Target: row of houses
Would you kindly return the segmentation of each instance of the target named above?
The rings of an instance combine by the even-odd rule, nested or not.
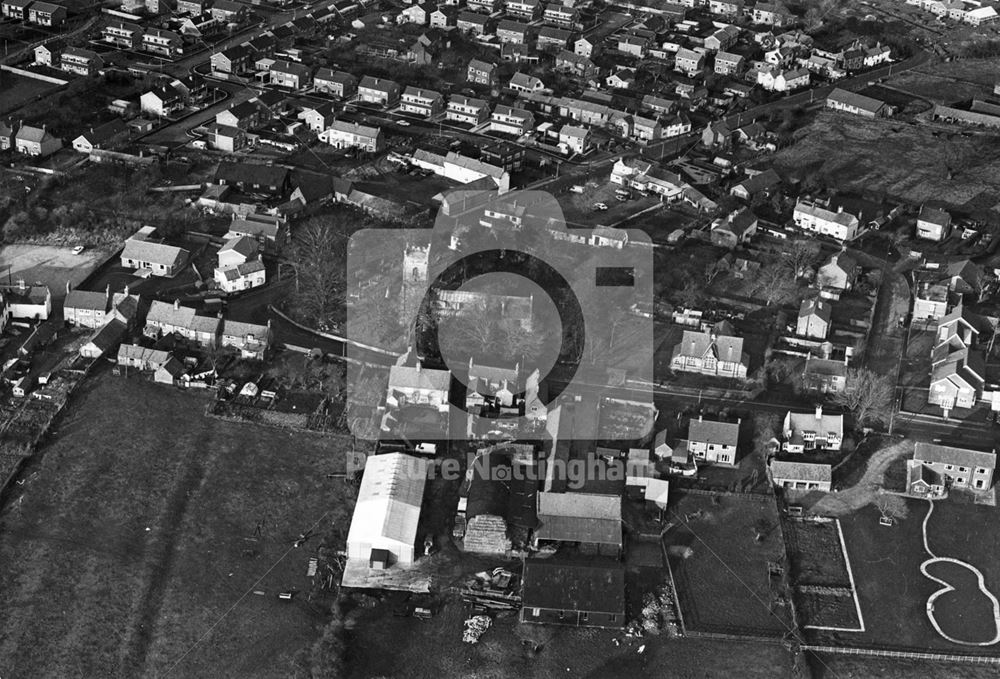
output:
[[[0,12],[5,18],[17,21],[21,21],[47,27],[59,27],[66,21],[67,15],[66,7],[57,3],[47,2],[43,0],[4,0],[0,5]]]

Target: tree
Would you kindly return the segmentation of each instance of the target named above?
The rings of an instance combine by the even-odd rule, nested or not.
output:
[[[760,269],[755,279],[751,282],[750,289],[751,294],[764,300],[766,306],[786,303],[796,298],[798,294],[798,284],[793,268],[787,260],[783,259],[764,264]]]
[[[303,321],[318,325],[327,322],[334,313],[343,307],[345,285],[342,256],[346,249],[346,237],[339,231],[317,219],[311,219],[301,226],[287,255],[295,273],[295,290],[292,301],[295,312]]]
[[[883,492],[878,492],[873,503],[880,512],[883,519],[902,519],[908,517],[908,509],[903,498],[897,495],[890,494]]]
[[[705,293],[701,285],[693,279],[689,279],[681,290],[677,294],[677,298],[685,307],[692,308],[697,308],[705,298]]]
[[[867,368],[849,368],[846,373],[844,390],[835,395],[834,402],[847,408],[853,415],[858,427],[886,424],[890,418],[893,406],[894,384],[888,376],[880,375]]]
[[[797,277],[804,275],[814,267],[817,263],[821,252],[819,243],[811,240],[793,240],[783,253],[788,265]]]

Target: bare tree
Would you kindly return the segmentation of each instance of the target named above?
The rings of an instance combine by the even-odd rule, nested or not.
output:
[[[342,308],[345,288],[343,255],[346,247],[346,239],[342,233],[319,220],[309,220],[300,227],[287,254],[295,273],[295,292],[293,298],[293,305],[299,315],[308,322],[319,324],[328,320],[334,312]]]
[[[902,519],[908,517],[908,509],[903,498],[897,495],[880,492],[876,496],[873,503],[879,511],[883,519]]]
[[[889,420],[893,406],[893,398],[894,386],[891,378],[877,373],[867,368],[848,368],[846,375],[844,390],[835,395],[834,401],[850,410],[858,426],[885,424]]]
[[[750,283],[750,293],[765,301],[766,306],[785,303],[794,299],[798,293],[798,283],[793,269],[787,261],[773,261],[761,267],[755,279]]]

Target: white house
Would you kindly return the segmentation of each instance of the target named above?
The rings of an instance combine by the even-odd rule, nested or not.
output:
[[[841,207],[835,212],[817,203],[799,200],[794,207],[793,219],[796,226],[803,230],[828,236],[842,242],[852,240],[856,237],[860,224],[857,216],[844,212]]]

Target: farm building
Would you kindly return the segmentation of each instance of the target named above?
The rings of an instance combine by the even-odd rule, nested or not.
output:
[[[538,513],[539,525],[535,532],[535,540],[579,544],[582,551],[595,552],[600,554],[617,555],[622,546],[622,505],[620,496],[574,493],[543,492],[538,494]]]
[[[622,627],[625,621],[625,593],[624,570],[614,561],[577,563],[548,559],[544,560],[528,559],[525,563],[523,576],[521,622],[528,622],[609,628]]]
[[[425,460],[400,453],[392,453],[369,457],[366,464],[347,540],[348,558],[367,562],[369,568],[384,569],[396,564],[410,565],[416,560],[415,547],[422,500],[426,482],[427,464]]]

